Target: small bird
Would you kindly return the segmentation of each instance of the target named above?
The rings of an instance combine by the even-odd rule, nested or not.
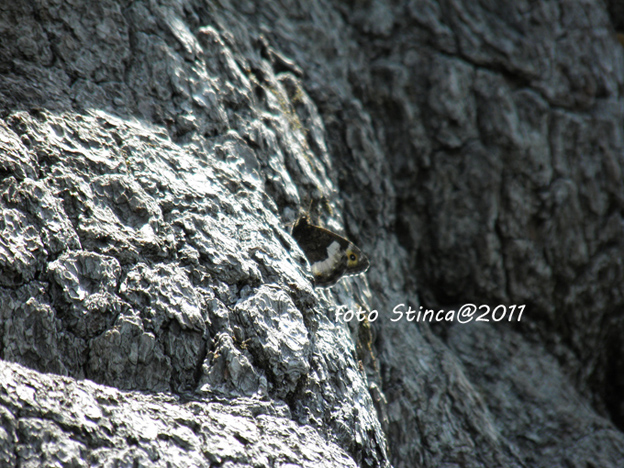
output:
[[[303,216],[297,222],[292,231],[292,235],[305,254],[310,264],[316,287],[330,287],[336,284],[341,277],[357,275],[365,272],[370,266],[369,260],[354,243],[329,230],[310,224],[307,216]]]

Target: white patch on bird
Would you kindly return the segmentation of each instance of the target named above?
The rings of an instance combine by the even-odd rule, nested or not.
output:
[[[340,245],[337,241],[333,241],[327,248],[327,252],[328,256],[325,260],[317,262],[311,265],[312,272],[314,276],[318,276],[328,271],[331,271],[340,260]]]

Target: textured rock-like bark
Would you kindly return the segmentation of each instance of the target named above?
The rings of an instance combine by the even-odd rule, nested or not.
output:
[[[370,1],[366,2],[184,1],[84,2],[16,0],[0,7],[0,410],[0,466],[358,466],[367,467],[622,466],[624,458],[624,311],[623,52],[613,28],[621,29],[619,6],[594,0],[576,2]],[[344,279],[331,289],[313,289],[306,259],[288,231],[303,210],[321,224],[354,240],[372,261],[367,276]],[[524,305],[522,320],[473,324],[394,321],[393,308],[457,310],[462,303]],[[377,321],[344,323],[337,315],[360,310],[380,312]]]
[[[0,385],[2,412],[1,460],[4,466],[74,466],[83,467],[128,466],[178,467],[219,465],[232,466],[270,466],[277,464],[295,463],[299,466],[356,466],[350,456],[334,443],[329,443],[317,432],[308,427],[298,427],[286,405],[277,406],[255,399],[233,399],[222,402],[213,402],[137,392],[126,392],[89,382],[38,373],[3,361],[0,365]]]

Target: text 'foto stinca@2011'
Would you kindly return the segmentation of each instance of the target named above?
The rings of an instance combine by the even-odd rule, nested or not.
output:
[[[424,309],[421,305],[417,311],[402,303],[395,306],[392,311],[393,317],[389,320],[394,321],[404,320],[410,322],[456,322],[464,324],[474,321],[479,322],[499,322],[504,320],[511,321],[521,321],[526,305],[506,305],[500,304],[494,307],[487,305],[464,304],[457,309]],[[340,309],[335,309],[335,321],[341,320],[348,323],[353,320],[373,322],[379,318],[378,310],[367,311],[360,308],[356,311]]]

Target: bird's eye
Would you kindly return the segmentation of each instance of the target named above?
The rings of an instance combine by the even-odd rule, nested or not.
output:
[[[350,253],[350,257],[349,257],[351,261],[355,261],[357,260],[357,256],[356,255],[352,253],[351,255]]]

